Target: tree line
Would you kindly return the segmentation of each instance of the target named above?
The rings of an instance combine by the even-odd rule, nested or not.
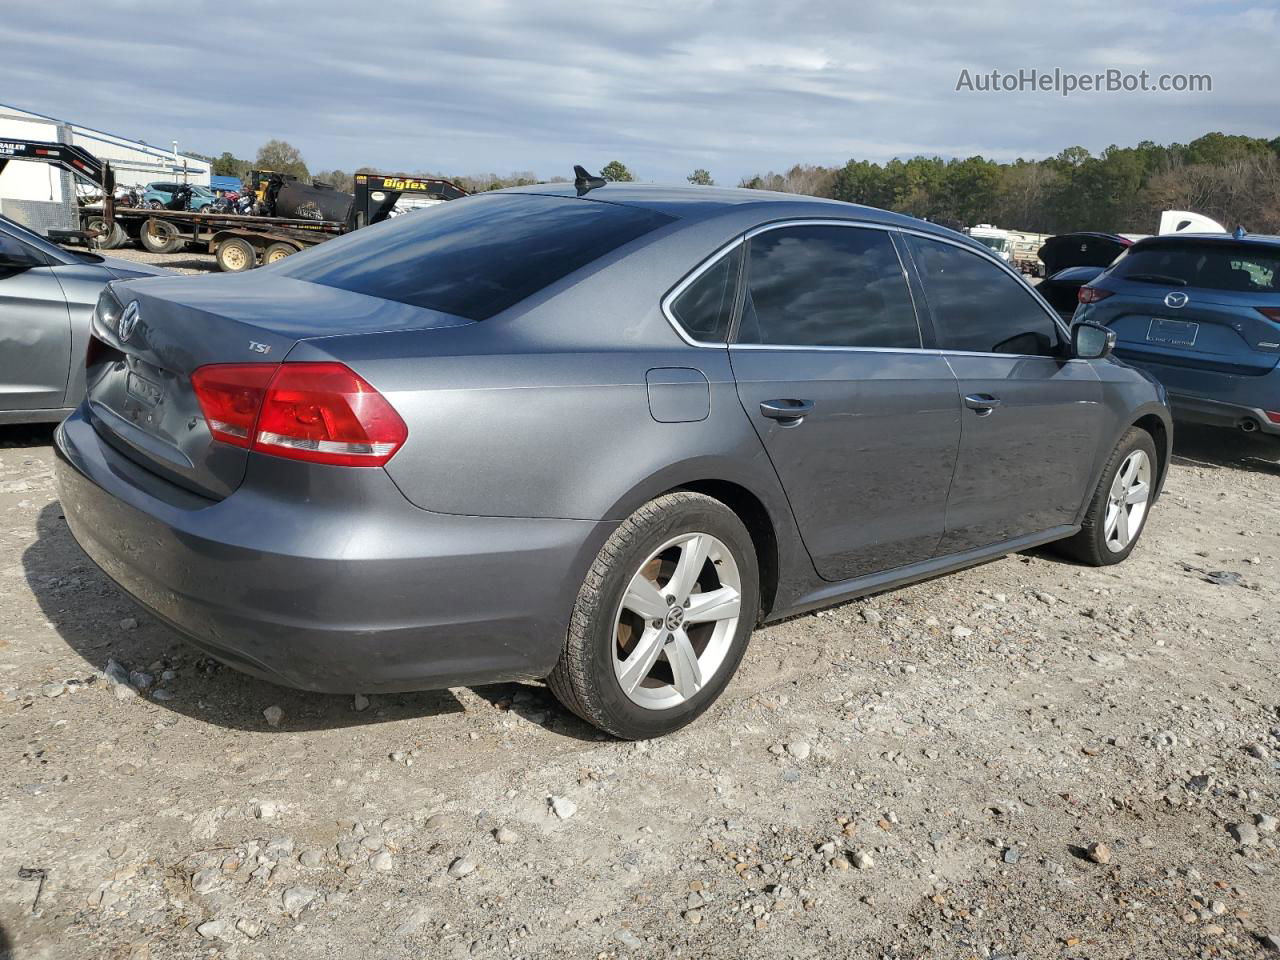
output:
[[[1154,233],[1162,209],[1186,209],[1208,215],[1231,228],[1241,224],[1252,232],[1280,233],[1280,137],[1270,140],[1211,132],[1189,143],[1163,146],[1146,140],[1133,147],[1109,146],[1096,156],[1081,146],[1068,147],[1051,158],[1000,163],[977,156],[947,160],[922,156],[880,164],[854,159],[839,167],[797,165],[783,173],[772,172],[744,179],[739,186],[809,194],[879,207],[954,225],[994,224],[1002,227],[1046,233],[1089,231],[1128,233]]]
[[[781,173],[771,172],[741,179],[737,186],[811,195],[870,205],[957,226],[986,223],[1047,234],[1084,230],[1123,233],[1154,233],[1162,209],[1186,209],[1208,215],[1231,228],[1241,224],[1254,233],[1280,233],[1280,137],[1271,140],[1213,132],[1185,144],[1160,145],[1146,140],[1133,147],[1110,146],[1095,156],[1082,146],[1068,147],[1050,158],[1002,163],[979,156],[947,159],[922,155],[883,163],[852,159],[842,166],[796,165]],[[350,191],[355,173],[390,172],[445,177],[472,193],[546,181],[531,171],[453,175],[430,171],[390,171],[364,166],[350,173],[340,170],[318,170],[313,178]],[[243,176],[249,169],[269,169],[307,179],[313,177],[298,150],[283,140],[271,140],[259,149],[253,162],[225,153],[211,161],[215,175]],[[613,159],[599,171],[607,181],[632,181],[636,177],[624,163]],[[686,178],[692,184],[714,185],[711,173],[699,167]]]

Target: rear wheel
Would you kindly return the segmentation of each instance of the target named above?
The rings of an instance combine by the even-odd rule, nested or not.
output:
[[[104,217],[95,216],[90,218],[86,224],[87,229],[97,234],[92,243],[97,249],[115,249],[121,246],[127,239],[127,235],[121,226],[117,223]]]
[[[663,735],[686,725],[707,709],[727,686],[743,655],[759,611],[758,561],[748,532],[738,517],[721,502],[700,494],[677,491],[646,504],[616,529],[600,552],[579,593],[560,660],[547,682],[564,705],[594,725],[624,739],[642,739]]]
[[[144,224],[139,232],[139,240],[143,248],[149,252],[159,254],[166,254],[175,252],[182,246],[184,241],[176,226],[169,221],[153,219]]]
[[[1132,427],[1123,436],[1104,469],[1078,534],[1058,544],[1060,551],[1088,565],[1101,566],[1119,563],[1129,556],[1145,526],[1157,478],[1157,452],[1150,434],[1138,427]]]
[[[251,243],[242,237],[231,237],[220,242],[215,251],[215,257],[220,270],[224,272],[240,272],[253,268],[257,263],[257,252]]]
[[[294,247],[286,243],[276,242],[266,247],[263,258],[263,264],[270,264],[278,261],[297,252]]]

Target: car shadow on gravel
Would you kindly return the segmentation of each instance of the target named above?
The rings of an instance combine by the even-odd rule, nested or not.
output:
[[[1235,469],[1280,477],[1280,439],[1248,434],[1241,431],[1181,424],[1175,427],[1173,462],[1182,466]]]
[[[57,424],[33,424],[29,425],[8,425],[0,426],[0,449],[6,449],[36,447],[48,447],[52,442],[52,436]]]

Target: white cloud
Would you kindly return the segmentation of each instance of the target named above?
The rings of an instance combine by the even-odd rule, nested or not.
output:
[[[1280,18],[1267,0],[1239,3],[1088,0],[1049,8],[980,0],[961,5],[941,2],[845,4],[751,0],[627,3],[401,2],[361,5],[342,0],[262,4],[248,0],[203,0],[183,5],[103,0],[68,15],[66,6],[26,4],[7,10],[0,98],[16,105],[162,144],[176,137],[188,149],[250,156],[270,136],[299,145],[313,168],[373,165],[388,169],[470,172],[533,169],[546,176],[621,158],[645,179],[679,180],[694,166],[708,167],[721,182],[798,162],[838,163],[852,157],[880,160],[913,152],[997,157],[1044,156],[1077,142],[1097,151],[1110,143],[1189,140],[1209,130],[1276,136],[1279,93],[1259,76],[1280,44]],[[1115,68],[1213,74],[1211,95],[1090,94],[1086,95],[955,93],[958,72],[1054,68],[1082,72]]]

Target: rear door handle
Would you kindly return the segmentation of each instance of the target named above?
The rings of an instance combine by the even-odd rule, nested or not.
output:
[[[809,400],[795,399],[776,399],[760,403],[760,412],[764,417],[776,420],[785,426],[798,425],[814,408],[814,402]]]
[[[971,394],[964,397],[964,402],[967,407],[978,412],[978,416],[986,416],[1003,403],[1001,399],[989,394]]]

